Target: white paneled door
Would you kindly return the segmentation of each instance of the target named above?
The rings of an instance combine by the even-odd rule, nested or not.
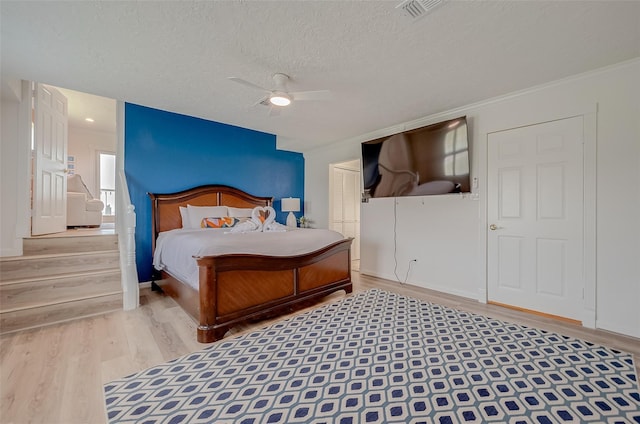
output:
[[[360,172],[354,169],[343,168],[338,165],[333,167],[333,181],[331,225],[331,229],[339,232],[345,236],[354,238],[351,250],[351,256],[352,260],[360,260],[360,178],[361,180]]]
[[[583,117],[576,117],[493,133],[488,136],[488,227],[487,231],[488,253],[487,264],[489,301],[582,321],[584,307],[583,292]]]
[[[66,231],[66,170],[68,126],[67,121],[67,99],[58,91],[50,87],[35,83],[34,102],[34,150],[32,208],[32,235],[38,235]]]

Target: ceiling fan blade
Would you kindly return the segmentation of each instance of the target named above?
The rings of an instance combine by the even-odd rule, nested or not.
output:
[[[281,107],[275,106],[270,106],[269,115],[271,117],[280,115],[281,109]]]
[[[252,88],[257,89],[268,92],[270,92],[270,90],[259,86],[255,84],[240,78],[234,77],[228,77],[228,79],[235,82]]]
[[[328,100],[332,97],[330,90],[318,90],[316,91],[311,91],[289,92],[288,94],[293,97],[294,100]]]
[[[268,95],[263,97],[253,104],[252,106],[262,105],[269,106],[270,104],[268,100],[269,100],[270,95]]]

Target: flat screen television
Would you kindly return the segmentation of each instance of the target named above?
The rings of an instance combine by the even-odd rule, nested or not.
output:
[[[457,118],[362,143],[362,159],[364,188],[363,199],[368,198],[433,195],[470,192],[470,165],[469,142],[466,116]]]

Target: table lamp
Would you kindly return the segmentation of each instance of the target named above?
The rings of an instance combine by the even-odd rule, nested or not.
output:
[[[287,215],[286,225],[290,227],[297,227],[297,223],[296,218],[293,212],[300,212],[300,198],[289,198],[282,198],[281,203],[281,208],[283,212],[289,212],[288,217]]]

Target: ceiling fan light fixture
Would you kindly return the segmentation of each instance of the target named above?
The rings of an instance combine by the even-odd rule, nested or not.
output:
[[[269,97],[269,101],[272,105],[279,106],[288,106],[291,102],[291,98],[288,94],[279,92],[275,92]]]

